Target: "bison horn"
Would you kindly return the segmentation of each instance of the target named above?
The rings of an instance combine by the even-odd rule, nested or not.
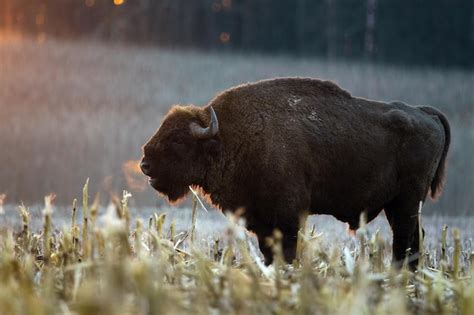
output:
[[[216,114],[214,110],[211,105],[211,107],[209,107],[210,117],[211,117],[210,124],[208,127],[204,128],[194,122],[190,124],[190,130],[192,135],[197,138],[201,139],[205,139],[213,137],[218,133],[219,129],[218,120]]]

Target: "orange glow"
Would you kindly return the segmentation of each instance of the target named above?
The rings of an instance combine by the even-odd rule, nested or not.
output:
[[[0,44],[7,43],[18,42],[22,40],[23,36],[22,34],[18,32],[14,32],[2,30],[0,30]]]
[[[124,2],[124,0],[113,0],[114,4],[118,6],[123,4]]]
[[[147,186],[147,182],[146,178],[142,173],[139,165],[141,160],[130,160],[125,162],[122,166],[122,171],[123,171],[128,188],[132,191],[139,192],[145,190]]]
[[[230,8],[232,4],[232,0],[222,0],[222,6],[226,8]]]
[[[230,34],[226,32],[222,32],[219,37],[220,41],[225,44],[229,42],[230,40]]]
[[[37,26],[41,26],[44,25],[45,20],[45,16],[42,14],[38,14],[37,16],[36,14],[35,22]]]

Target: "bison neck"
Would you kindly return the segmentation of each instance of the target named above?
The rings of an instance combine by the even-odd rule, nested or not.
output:
[[[230,189],[226,188],[220,189],[216,187],[210,189],[209,185],[198,185],[201,193],[207,200],[209,202],[216,207],[224,211],[228,210],[233,211],[243,207],[245,208],[247,205],[244,198],[237,198],[236,194]]]
[[[210,167],[204,178],[196,183],[200,188],[203,194],[212,204],[222,210],[226,210],[233,211],[243,207],[248,207],[248,196],[244,190],[246,186],[242,181],[241,176],[235,176],[224,167],[218,167],[216,162],[213,167]]]

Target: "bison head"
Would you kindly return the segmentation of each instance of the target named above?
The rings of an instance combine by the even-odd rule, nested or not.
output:
[[[194,106],[174,106],[165,117],[159,129],[143,147],[144,156],[141,163],[142,172],[149,177],[149,183],[156,190],[166,196],[170,202],[175,202],[186,195],[189,185],[204,185],[206,170],[211,162],[213,155],[218,151],[220,144],[218,137],[219,129],[217,117],[212,107],[207,111]]]

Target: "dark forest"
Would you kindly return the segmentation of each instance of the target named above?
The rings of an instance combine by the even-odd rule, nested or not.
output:
[[[15,30],[35,35],[75,38],[95,38],[99,40],[118,41],[138,44],[206,50],[225,50],[305,56],[316,56],[329,58],[356,59],[397,64],[415,64],[471,68],[474,64],[474,1],[470,0],[365,0],[363,4],[357,0],[298,0],[294,1],[248,0],[97,0],[0,0],[0,28]]]

